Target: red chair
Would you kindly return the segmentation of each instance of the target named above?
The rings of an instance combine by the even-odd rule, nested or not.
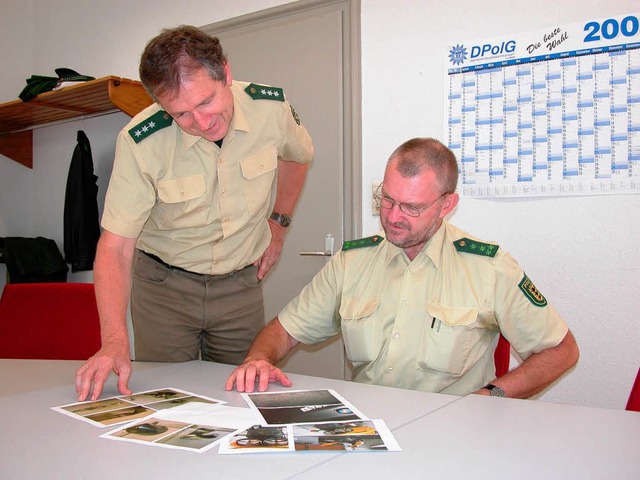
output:
[[[509,342],[501,335],[500,336],[499,341],[494,352],[494,360],[496,372],[496,378],[498,378],[505,374],[509,371],[510,357],[510,351],[511,347]]]
[[[0,302],[0,358],[85,360],[98,351],[101,345],[99,320],[93,283],[10,283],[5,286]]]
[[[626,410],[640,412],[640,369],[639,369],[633,386],[630,393],[626,407]]]

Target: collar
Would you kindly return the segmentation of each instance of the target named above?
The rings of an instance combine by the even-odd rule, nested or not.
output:
[[[446,234],[446,230],[448,223],[444,219],[441,225],[434,235],[422,249],[414,259],[414,261],[419,258],[424,257],[429,258],[437,269],[439,268],[442,262],[442,252]],[[396,246],[387,241],[386,264],[389,265],[393,259],[400,255],[402,255],[409,261],[403,249]],[[386,238],[384,232],[380,232],[381,235]]]

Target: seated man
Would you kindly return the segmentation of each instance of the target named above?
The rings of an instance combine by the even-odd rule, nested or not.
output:
[[[265,391],[270,381],[289,386],[293,383],[276,365],[297,343],[316,344],[342,332],[347,356],[352,363],[355,381],[402,388],[459,395],[470,393],[525,398],[540,392],[576,363],[579,355],[575,340],[564,321],[510,255],[497,245],[480,241],[444,220],[457,205],[459,198],[455,191],[458,175],[457,160],[448,148],[435,139],[415,138],[401,145],[389,158],[378,199],[384,234],[345,243],[342,249],[255,339],[244,361],[228,378],[225,388],[252,392],[257,381],[259,391]],[[493,354],[501,332],[524,361],[520,366],[496,380]]]

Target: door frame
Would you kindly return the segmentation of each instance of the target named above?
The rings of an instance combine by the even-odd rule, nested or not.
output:
[[[342,53],[343,63],[342,67],[343,106],[343,153],[343,202],[342,231],[344,241],[361,237],[362,227],[362,155],[361,132],[361,59],[360,0],[300,0],[294,2],[270,8],[199,27],[205,32],[214,36],[232,30],[250,27],[260,28],[261,23],[272,23],[281,20],[285,21],[292,16],[310,17],[322,13],[339,11],[342,15]]]

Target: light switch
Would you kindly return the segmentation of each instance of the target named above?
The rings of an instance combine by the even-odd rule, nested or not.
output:
[[[378,191],[382,182],[380,181],[376,182],[373,182],[372,187],[372,215],[376,216],[380,214],[379,209],[380,208],[377,208],[374,196]]]

